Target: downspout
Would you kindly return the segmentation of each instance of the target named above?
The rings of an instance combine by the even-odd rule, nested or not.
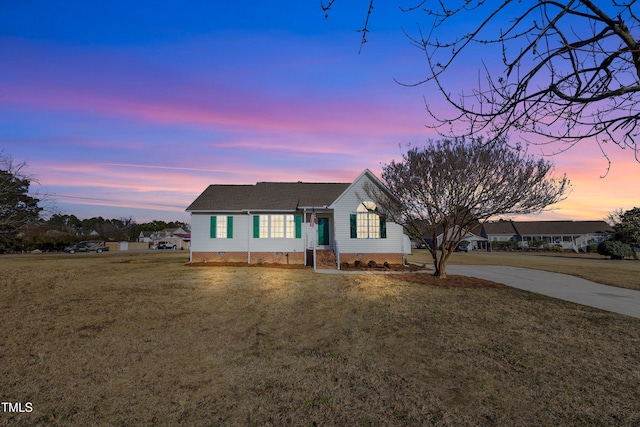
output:
[[[250,242],[251,244],[252,227],[251,216],[250,211],[247,211],[247,221],[248,225],[247,230],[248,230],[247,235],[247,250],[248,256],[247,263],[250,264],[251,262],[251,247]]]
[[[314,224],[314,229],[312,233],[312,237],[313,255],[313,260],[314,272],[317,271],[317,254],[316,250],[317,242],[317,236],[318,234],[316,230],[317,218],[316,216],[316,220]]]
[[[308,231],[306,225],[306,208],[303,208],[303,213],[302,230],[304,230],[304,241],[303,245],[304,257],[304,266],[308,265],[307,264],[307,249],[308,235]]]
[[[190,256],[189,259],[189,263],[192,263],[193,261],[192,255],[193,253],[190,243],[189,246],[189,252]],[[190,227],[193,222],[193,213],[190,213]],[[191,229],[192,231],[192,226]]]

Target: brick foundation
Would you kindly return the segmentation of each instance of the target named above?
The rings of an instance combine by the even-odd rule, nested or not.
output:
[[[251,252],[251,263],[254,264],[300,264],[300,265],[304,264],[304,252]],[[287,253],[288,255],[288,262],[287,259]]]
[[[360,261],[363,265],[367,265],[372,260],[376,262],[377,264],[382,265],[386,262],[391,265],[403,265],[403,255],[399,253],[364,253],[359,255],[358,253],[340,253],[340,263],[344,263],[346,262],[352,265],[357,261]]]
[[[223,263],[227,262],[234,263],[246,263],[248,255],[247,252],[192,252],[192,262],[196,263],[200,263],[204,262],[209,263]]]
[[[365,253],[360,255],[356,253],[340,253],[340,263],[348,263],[352,266],[356,261],[360,261],[363,265],[367,265],[371,259],[381,266],[386,262],[392,265],[403,265],[403,255],[398,253]],[[192,252],[192,262],[197,263],[247,263],[248,252]],[[251,264],[287,264],[287,252],[251,252]],[[304,252],[289,252],[288,263],[298,265],[304,264]]]
[[[247,263],[248,256],[248,252],[192,252],[192,262],[197,263]],[[251,264],[287,264],[287,252],[251,252]],[[304,252],[288,252],[288,264],[304,264]]]

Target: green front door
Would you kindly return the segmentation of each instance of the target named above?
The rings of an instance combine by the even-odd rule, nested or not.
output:
[[[318,229],[318,245],[330,245],[329,230],[329,218],[322,217],[317,219]]]

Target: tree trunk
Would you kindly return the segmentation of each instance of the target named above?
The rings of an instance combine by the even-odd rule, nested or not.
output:
[[[448,256],[445,257],[445,253],[443,252],[440,253],[440,257],[439,258],[436,250],[432,252],[434,267],[434,276],[441,279],[446,279],[446,263]]]
[[[433,249],[431,250],[430,250],[432,257],[434,269],[434,276],[438,277],[439,273],[439,263],[438,259],[437,250]]]

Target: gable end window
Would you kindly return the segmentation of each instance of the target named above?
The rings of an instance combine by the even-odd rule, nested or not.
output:
[[[386,238],[386,219],[378,213],[376,205],[370,201],[365,201],[360,203],[355,214],[351,214],[350,219],[350,232],[351,238],[368,239],[373,239]]]

